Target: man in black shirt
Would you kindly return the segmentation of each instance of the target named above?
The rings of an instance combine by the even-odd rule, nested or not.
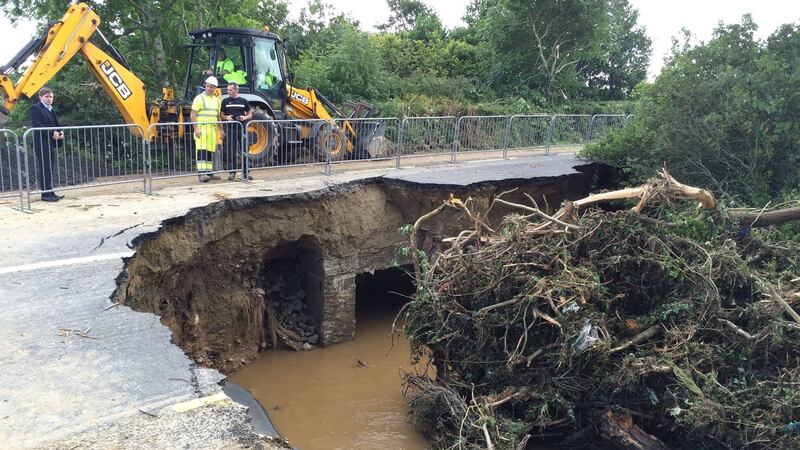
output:
[[[239,86],[234,82],[229,82],[227,86],[228,97],[222,100],[221,111],[222,119],[226,121],[237,121],[241,123],[241,127],[231,124],[225,124],[225,134],[223,142],[223,162],[229,171],[228,179],[232,181],[235,177],[236,154],[241,154],[242,131],[246,128],[246,122],[252,118],[252,113],[248,101],[239,96]],[[243,179],[247,180],[252,179],[246,171],[247,163],[243,160]]]

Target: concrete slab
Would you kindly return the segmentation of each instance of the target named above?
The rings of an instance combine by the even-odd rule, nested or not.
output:
[[[156,316],[113,305],[110,300],[125,257],[132,255],[131,241],[141,234],[157,230],[164,220],[185,214],[188,210],[228,198],[279,196],[325,190],[347,183],[381,178],[396,183],[462,186],[505,179],[553,177],[574,173],[574,167],[582,164],[573,154],[492,161],[459,163],[430,168],[393,170],[385,168],[326,176],[316,173],[293,179],[274,179],[271,172],[261,173],[266,178],[247,183],[222,181],[208,184],[163,188],[148,196],[126,185],[97,195],[70,193],[59,203],[34,203],[35,213],[26,214],[13,210],[10,205],[0,206],[0,365],[0,448],[80,446],[134,448],[169,448],[179,441],[182,448],[230,448],[272,445],[258,441],[243,409],[235,404],[209,406],[188,416],[164,408],[172,404],[221,392],[218,382],[224,377],[214,370],[199,368],[171,341],[169,331]],[[149,439],[166,431],[170,439]],[[212,436],[208,430],[229,430]]]
[[[417,169],[403,169],[386,174],[383,178],[393,180],[429,186],[456,186],[463,187],[495,182],[517,180],[527,180],[538,178],[556,177],[576,173],[575,167],[582,164],[573,154],[554,154],[545,156],[519,158],[460,162],[421,170]]]

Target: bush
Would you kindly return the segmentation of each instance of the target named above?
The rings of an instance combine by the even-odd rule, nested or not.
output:
[[[800,113],[798,62],[800,58],[800,33],[797,26],[785,25],[764,42],[756,41],[752,35],[757,26],[746,16],[742,24],[718,27],[711,42],[677,53],[653,84],[640,87],[637,94],[637,106],[632,124],[600,143],[587,147],[584,153],[587,157],[621,166],[639,180],[666,162],[671,172],[690,183],[713,188],[722,196],[737,202],[762,204],[796,186],[800,170],[800,126],[796,119]]]

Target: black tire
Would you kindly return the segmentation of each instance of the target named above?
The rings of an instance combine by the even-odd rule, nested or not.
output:
[[[329,154],[331,161],[341,161],[345,159],[348,152],[347,148],[348,142],[347,138],[343,130],[336,126],[321,122],[314,125],[312,135],[314,140],[310,145],[316,151],[317,159],[321,162],[326,162]]]
[[[272,118],[261,112],[254,112],[251,120],[246,125],[249,145],[248,148],[248,158],[250,162],[263,161],[267,161],[273,158],[276,152],[278,145],[278,128],[274,122],[260,122],[270,120]]]

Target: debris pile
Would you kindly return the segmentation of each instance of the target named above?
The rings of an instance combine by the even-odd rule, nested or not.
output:
[[[680,184],[665,172],[644,186],[567,203],[553,216],[540,211],[535,204],[519,205],[496,198],[492,205],[505,204],[520,210],[495,229],[467,205],[454,198],[416,222],[410,233],[418,293],[403,311],[404,329],[417,356],[426,356],[436,368],[436,377],[406,373],[413,422],[428,435],[434,448],[503,449],[524,448],[529,439],[569,448],[800,448],[800,320],[791,303],[800,303],[800,246],[791,241],[774,244],[775,231],[740,227],[741,220],[718,211],[712,194]],[[445,208],[460,208],[475,226],[446,241],[449,247],[430,261],[416,249],[416,234],[423,222]],[[595,202],[623,198],[640,199],[634,210],[605,211],[585,208]],[[704,209],[699,213],[680,198],[694,198]]]
[[[272,347],[277,348],[276,341],[280,340],[287,346],[296,350],[305,350],[310,349],[309,345],[318,345],[320,336],[316,333],[312,319],[309,314],[306,299],[307,294],[302,285],[301,272],[299,262],[288,259],[279,264],[271,265],[265,276],[264,285],[266,304],[267,331],[272,335]]]

